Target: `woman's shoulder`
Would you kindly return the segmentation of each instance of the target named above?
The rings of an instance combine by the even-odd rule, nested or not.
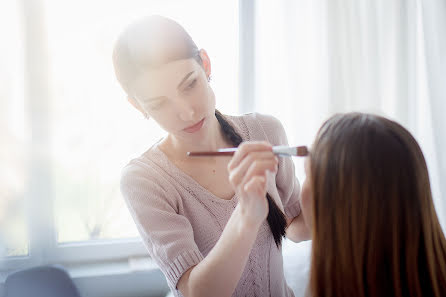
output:
[[[267,114],[256,112],[249,112],[251,113],[247,113],[239,115],[230,115],[229,117],[233,120],[237,122],[243,121],[250,124],[257,124],[262,126],[263,127],[269,127],[275,129],[279,129],[283,127],[279,119],[278,119],[274,116]]]
[[[271,143],[275,143],[277,138],[283,138],[285,133],[283,126],[279,119],[271,115],[257,112],[253,112],[235,116],[230,116],[232,120],[239,125],[237,126],[244,125],[251,135],[255,135],[260,133],[264,135]],[[253,140],[259,137],[253,137],[252,136]]]
[[[120,183],[120,191],[124,199],[130,207],[139,207],[142,202],[147,206],[158,208],[166,203],[170,205],[173,209],[177,209],[180,200],[180,196],[176,188],[170,175],[165,173],[165,171],[159,167],[161,165],[154,162],[145,155],[140,156],[140,157],[133,159],[122,169]]]
[[[164,187],[169,184],[169,177],[170,175],[165,172],[168,170],[168,166],[163,165],[159,150],[156,146],[152,146],[151,148],[138,157],[131,159],[123,168],[121,172],[121,184],[144,184],[148,186],[151,185],[159,187],[159,186]]]
[[[155,145],[154,145],[137,157],[132,158],[122,169],[122,176],[130,175],[135,174],[140,174],[144,173],[145,175],[153,173],[156,169],[154,168],[153,164],[154,155],[156,154],[155,149]]]

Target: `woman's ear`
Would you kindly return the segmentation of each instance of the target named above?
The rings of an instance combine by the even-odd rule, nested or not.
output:
[[[199,53],[201,60],[202,60],[203,66],[205,73],[209,81],[209,78],[211,74],[211,65],[209,57],[207,53],[204,49],[201,49]]]
[[[141,106],[137,101],[137,100],[132,97],[128,96],[127,98],[128,102],[132,104],[133,108],[134,107],[142,113],[145,118],[149,118],[148,114],[147,113]]]

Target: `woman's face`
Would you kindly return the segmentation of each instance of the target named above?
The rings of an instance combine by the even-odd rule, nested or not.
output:
[[[204,62],[204,68],[193,58],[189,59],[177,60],[163,65],[158,68],[148,70],[133,84],[133,88],[138,109],[152,118],[166,131],[176,137],[190,141],[192,139],[199,139],[201,134],[205,133],[211,118],[215,112],[215,96],[208,82],[208,76],[210,73],[210,67],[208,59],[206,54]]]
[[[304,164],[306,177],[304,181],[302,186],[300,200],[301,198],[301,207],[302,213],[304,217],[305,222],[309,229],[313,228],[312,227],[312,216],[313,218],[312,211],[313,195],[311,185],[310,159],[311,158],[307,157],[306,156]]]

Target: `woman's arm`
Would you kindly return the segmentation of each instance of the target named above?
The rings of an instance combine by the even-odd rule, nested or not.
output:
[[[228,166],[230,181],[239,198],[238,204],[230,218],[220,238],[212,250],[201,262],[185,272],[179,281],[177,287],[185,297],[214,296],[231,296],[236,287],[243,272],[251,250],[256,238],[260,226],[266,218],[268,211],[268,204],[266,198],[267,171],[275,172],[277,168],[277,159],[272,152],[271,144],[263,143],[243,143]]]
[[[240,278],[246,264],[250,251],[257,236],[257,232],[260,225],[254,224],[247,222],[241,212],[239,206],[237,206],[227,224],[218,242],[210,252],[201,262],[184,273],[180,279],[177,286],[184,296],[231,296]]]
[[[312,239],[311,238],[311,234],[310,230],[305,223],[305,221],[302,212],[297,216],[292,219],[288,219],[287,217],[287,222],[286,237],[294,242],[299,242]]]

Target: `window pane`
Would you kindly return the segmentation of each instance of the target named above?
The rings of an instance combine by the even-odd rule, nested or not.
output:
[[[24,156],[25,138],[24,127],[23,64],[22,34],[20,26],[19,12],[16,1],[12,0],[0,1],[0,33],[2,37],[0,61],[0,164],[2,164],[0,171],[0,256],[22,256],[28,254],[28,240],[23,200],[25,191],[24,174]]]
[[[237,54],[238,47],[237,1],[144,1],[140,0],[122,1],[68,1],[46,0],[46,6],[52,90],[52,142],[54,185],[54,210],[59,243],[78,241],[132,237],[138,236],[136,230],[119,191],[119,182],[121,170],[130,159],[137,157],[164,135],[153,121],[148,121],[126,101],[126,97],[115,79],[111,57],[113,43],[121,30],[134,19],[151,14],[159,14],[174,18],[186,28],[199,46],[206,49],[212,60],[213,72],[213,87],[217,97],[217,107],[228,113],[236,112]]]

